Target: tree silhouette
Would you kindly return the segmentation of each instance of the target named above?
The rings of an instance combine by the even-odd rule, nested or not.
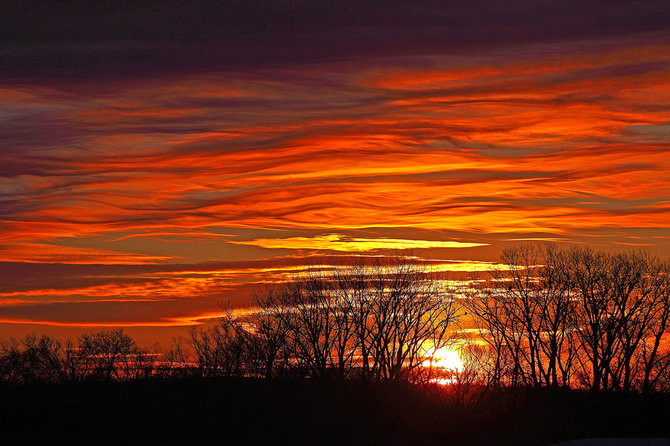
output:
[[[114,378],[119,379],[122,377],[123,370],[119,367],[121,363],[127,361],[128,357],[137,353],[137,348],[133,339],[121,330],[114,330],[112,331],[102,331],[90,334],[85,332],[79,339],[78,349],[85,375],[89,375],[107,380]]]
[[[444,288],[444,278],[413,257],[370,258],[352,257],[336,266],[308,268],[284,283],[270,286],[256,295],[254,308],[241,312],[227,311],[213,324],[193,327],[188,340],[178,339],[164,356],[139,349],[132,338],[120,330],[84,333],[76,342],[31,334],[20,341],[12,339],[0,344],[0,380],[9,384],[92,380],[128,380],[170,376],[300,378],[427,383],[450,376],[460,405],[477,399],[477,391],[508,386],[585,387],[593,391],[646,392],[670,390],[670,264],[641,251],[609,253],[586,248],[558,249],[554,244],[517,246],[502,252],[500,264],[486,279],[469,282],[470,290],[463,298],[462,290]],[[435,352],[450,346],[457,337],[465,359],[465,369],[454,374],[434,367]],[[466,313],[471,331],[455,323]]]
[[[583,384],[595,392],[602,390],[630,391],[635,386],[649,392],[669,366],[667,354],[659,352],[668,331],[670,288],[667,262],[662,262],[643,252],[630,252],[611,254],[587,248],[576,248],[566,251],[557,249],[554,245],[525,245],[505,250],[500,258],[506,268],[491,271],[490,279],[464,302],[482,339],[490,349],[490,379],[497,385],[570,386],[573,375],[577,374]]]

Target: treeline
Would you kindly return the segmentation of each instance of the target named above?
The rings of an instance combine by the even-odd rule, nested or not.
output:
[[[0,381],[5,383],[20,384],[39,382],[53,383],[79,381],[87,379],[106,380],[125,380],[152,377],[162,370],[161,361],[156,361],[157,355],[138,348],[134,340],[121,330],[85,333],[76,341],[69,340],[63,343],[53,337],[46,335],[28,335],[20,342],[12,339],[0,345]]]
[[[365,381],[394,381],[427,382],[435,377],[436,369],[424,365],[434,351],[450,344],[458,308],[456,301],[447,296],[425,268],[415,261],[400,257],[349,264],[328,272],[310,271],[279,287],[270,288],[256,297],[256,309],[250,317],[237,318],[232,314],[223,317],[217,326],[193,329],[188,344],[202,373],[206,376],[303,377],[342,379],[359,379]],[[169,355],[185,364],[191,359],[177,346]]]
[[[157,377],[234,377],[352,379],[368,381],[395,381],[428,382],[436,376],[437,370],[423,366],[431,352],[449,344],[457,314],[456,302],[449,298],[418,262],[399,257],[346,265],[329,272],[309,271],[280,286],[269,288],[255,297],[256,305],[242,317],[227,312],[213,324],[193,328],[188,339],[178,338],[167,351],[148,352],[139,348],[131,337],[120,330],[85,334],[75,341],[60,342],[52,337],[30,335],[21,341],[11,340],[0,345],[0,381],[15,383],[76,381],[85,379],[116,380]]]
[[[462,302],[471,316],[478,341],[485,347],[472,349],[472,366],[491,385],[515,385],[585,387],[595,391],[605,390],[637,391],[670,390],[670,351],[668,343],[668,323],[670,319],[670,267],[667,261],[661,261],[642,251],[611,254],[586,248],[560,250],[554,245],[524,246],[504,251],[501,261],[505,268],[491,272],[489,279]]]
[[[90,379],[120,380],[161,376],[299,378],[426,383],[447,379],[464,392],[511,386],[590,388],[595,391],[670,391],[669,321],[670,317],[670,266],[644,252],[607,253],[585,248],[562,250],[553,245],[519,246],[502,252],[500,266],[481,277],[471,277],[458,285],[414,258],[403,256],[365,260],[352,256],[350,263],[328,270],[309,270],[284,284],[268,288],[256,296],[256,306],[241,313],[231,310],[213,324],[193,328],[188,338],[176,340],[167,352],[151,354],[138,348],[130,337],[118,330],[83,335],[78,341],[61,344],[53,338],[30,336],[20,342],[5,343],[0,352],[0,379],[7,382],[56,381]],[[449,370],[436,359],[448,348],[459,349],[465,367],[461,370]]]

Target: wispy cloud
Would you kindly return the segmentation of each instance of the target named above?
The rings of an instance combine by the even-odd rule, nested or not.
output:
[[[237,244],[259,246],[264,248],[277,249],[311,250],[322,251],[340,251],[347,252],[381,250],[401,250],[427,248],[468,248],[488,245],[484,243],[461,242],[457,241],[437,241],[406,239],[376,238],[366,238],[348,237],[338,234],[328,234],[314,237],[296,237],[269,239],[257,239],[246,241],[240,241],[230,242]]]
[[[237,75],[222,74],[117,86],[107,94],[33,86],[9,87],[2,103],[7,115],[3,161],[2,241],[32,243],[120,233],[127,239],[142,233],[191,232],[193,237],[207,237],[208,229],[258,227],[327,229],[385,227],[413,227],[484,232],[542,231],[562,235],[601,225],[658,227],[669,215],[664,203],[669,192],[667,145],[659,136],[670,118],[662,98],[670,94],[668,48],[663,39],[651,43],[626,39],[606,45],[598,41],[566,44],[563,53],[548,44],[516,48],[517,57],[387,59],[384,65],[356,62]]]
[[[253,290],[278,280],[309,263],[302,255],[415,248],[432,258],[491,261],[500,248],[514,242],[543,240],[604,245],[634,244],[669,253],[670,189],[670,40],[662,4],[650,3],[658,13],[647,18],[616,4],[599,23],[578,22],[558,11],[540,40],[536,27],[523,28],[521,16],[509,19],[522,28],[516,36],[495,27],[495,16],[466,25],[481,31],[481,39],[462,51],[476,33],[458,29],[451,44],[427,45],[445,32],[445,27],[412,28],[405,47],[393,40],[395,3],[374,23],[358,23],[354,28],[363,35],[380,33],[373,47],[344,54],[327,45],[322,58],[308,43],[297,57],[280,41],[276,58],[260,64],[231,54],[235,69],[208,69],[205,56],[216,48],[193,55],[194,67],[174,66],[157,56],[147,56],[134,73],[128,60],[172,44],[164,37],[129,49],[114,80],[82,68],[70,83],[59,71],[48,77],[38,65],[18,81],[15,73],[0,72],[0,260],[22,262],[0,264],[1,285],[0,318],[35,323],[88,324],[168,324],[214,313],[220,299],[248,305]],[[64,51],[89,54],[76,63],[99,62],[99,47],[68,45],[58,49],[20,39],[9,51],[12,61],[44,53],[46,67]],[[318,31],[301,15],[299,31],[323,44],[343,28],[330,22]],[[434,11],[415,6],[408,22],[422,24]],[[252,55],[263,53],[265,38],[248,44]],[[491,265],[465,263],[462,270],[486,269]],[[539,2],[537,8],[555,10],[554,2]],[[263,260],[269,249],[276,250],[277,259]]]

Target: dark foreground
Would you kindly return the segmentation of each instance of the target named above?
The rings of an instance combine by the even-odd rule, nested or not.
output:
[[[587,437],[670,437],[670,400],[669,396],[609,395],[594,396],[583,392],[511,391],[487,394],[477,403],[455,401],[455,395],[437,386],[425,388],[406,385],[362,385],[355,383],[321,383],[316,381],[196,380],[183,379],[116,383],[91,382],[57,385],[31,385],[1,388],[0,444],[110,443],[131,444],[436,444],[546,444]]]

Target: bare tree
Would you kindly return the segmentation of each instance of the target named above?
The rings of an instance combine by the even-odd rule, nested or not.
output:
[[[89,377],[103,378],[108,380],[126,378],[125,374],[131,363],[140,352],[130,337],[119,331],[105,331],[92,334],[84,333],[76,345],[70,339],[62,343],[55,338],[47,335],[37,336],[33,334],[26,336],[20,343],[14,340],[4,344],[0,358],[0,369],[6,375],[5,379],[14,382],[28,383],[36,381],[43,382],[59,382],[80,380]]]
[[[191,331],[189,343],[195,354],[196,361],[201,374],[206,377],[237,376],[243,375],[243,356],[245,345],[244,333],[231,315],[224,315],[213,325],[205,327],[194,327]]]
[[[404,263],[389,266],[387,271],[380,271],[386,280],[377,279],[372,282],[376,286],[385,288],[376,290],[378,296],[373,305],[373,325],[376,331],[375,360],[382,379],[399,380],[418,380],[424,371],[422,367],[427,353],[444,348],[450,343],[449,330],[456,317],[456,304],[454,300],[442,293],[433,277],[423,268],[416,263]]]
[[[503,269],[490,270],[490,280],[484,283],[464,303],[480,331],[481,337],[493,351],[491,380],[498,384],[506,382],[512,385],[522,384],[537,386],[568,386],[573,372],[576,352],[574,317],[575,294],[571,286],[568,263],[564,253],[551,244],[541,245],[524,245],[504,250],[501,256],[501,264],[506,265]]]
[[[305,369],[311,376],[323,378],[333,376],[343,379],[350,376],[358,367],[363,380],[420,380],[426,376],[422,364],[431,351],[444,347],[449,341],[450,328],[456,317],[456,302],[439,289],[439,281],[414,260],[406,257],[399,257],[387,262],[378,260],[341,265],[332,273],[319,270],[308,270],[282,286],[267,290],[257,303],[267,310],[258,314],[254,323],[258,329],[273,319],[278,319],[274,326],[285,330],[285,351],[289,351],[297,369]],[[271,338],[266,335],[261,338],[268,339],[278,336],[275,327]]]
[[[42,381],[52,382],[65,381],[67,372],[68,353],[64,350],[60,342],[54,338],[49,336],[43,335],[39,337],[33,334],[25,337],[22,343],[24,347],[23,354],[36,379]]]
[[[496,383],[554,386],[569,386],[573,375],[578,373],[582,383],[594,391],[605,390],[631,391],[634,385],[649,389],[664,358],[658,351],[666,334],[670,312],[668,301],[668,266],[641,251],[610,254],[586,248],[575,248],[568,251],[558,250],[554,245],[534,246],[528,245],[505,250],[500,259],[507,268],[491,271],[491,280],[464,302],[482,337],[493,353],[490,378]]]
[[[114,378],[118,379],[122,378],[122,370],[119,366],[122,362],[126,361],[128,355],[132,355],[136,353],[136,346],[134,340],[121,330],[116,330],[112,331],[101,331],[93,334],[85,333],[79,338],[79,352],[85,369],[94,376],[110,380]]]
[[[330,281],[320,272],[308,271],[288,282],[271,293],[263,301],[266,307],[275,308],[274,314],[280,321],[281,326],[286,330],[286,339],[298,365],[305,368],[315,377],[325,378],[332,363],[332,355],[335,326],[331,317],[331,312],[333,307]]]
[[[24,357],[19,347],[19,343],[15,338],[11,338],[0,345],[0,374],[3,382],[15,384],[32,381],[32,370],[25,365]]]
[[[642,377],[640,387],[643,392],[648,392],[655,388],[658,384],[664,381],[670,385],[670,350],[662,350],[662,346],[670,332],[670,262],[656,262],[650,273],[650,283],[645,286],[651,288],[652,303],[648,307],[649,332],[640,342],[640,357],[639,361],[642,365]]]
[[[283,373],[289,366],[287,347],[288,328],[285,324],[285,320],[281,315],[283,308],[277,305],[276,297],[273,290],[267,290],[265,294],[259,294],[255,298],[258,308],[249,324],[250,328],[246,329],[246,350],[245,350],[247,370],[252,374],[270,379]]]
[[[570,270],[575,288],[579,293],[578,317],[582,372],[593,391],[616,389],[630,392],[637,372],[644,374],[642,387],[648,388],[661,341],[667,330],[668,312],[667,267],[644,252],[630,252],[610,255],[585,248],[570,251]]]
[[[378,293],[373,292],[371,282],[374,278],[378,265],[371,265],[361,261],[357,261],[336,270],[337,289],[339,300],[346,309],[351,325],[341,325],[352,332],[343,333],[342,339],[348,337],[352,345],[348,350],[351,356],[342,357],[349,362],[357,358],[360,365],[360,378],[364,381],[371,379],[375,370],[371,370],[372,355],[371,350],[375,334],[372,326],[369,322],[372,316],[374,300],[379,297]],[[345,346],[344,352],[348,351]]]
[[[183,337],[175,337],[167,350],[164,354],[164,361],[159,368],[159,372],[162,376],[171,377],[183,377],[190,376],[196,366],[191,357],[187,351],[186,342]]]

